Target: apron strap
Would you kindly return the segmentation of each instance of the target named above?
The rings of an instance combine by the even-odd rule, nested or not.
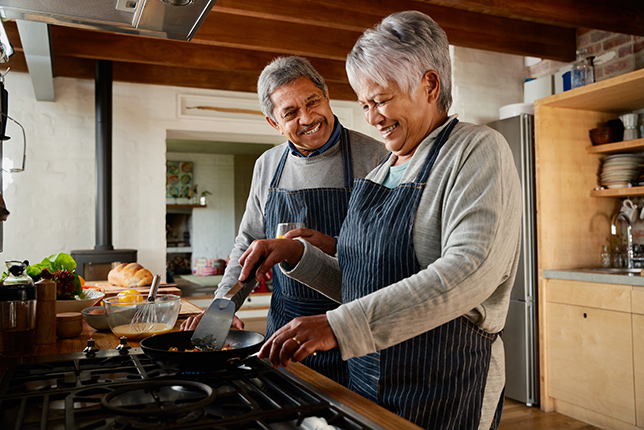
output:
[[[416,179],[416,183],[425,183],[427,179],[437,157],[440,150],[448,139],[453,129],[458,122],[458,118],[454,118],[452,121],[443,128],[437,137],[433,147],[427,157],[427,160],[421,170],[418,174]]]

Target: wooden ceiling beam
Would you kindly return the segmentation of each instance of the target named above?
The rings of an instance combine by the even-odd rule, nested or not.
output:
[[[51,27],[53,54],[71,57],[113,60],[111,61],[165,66],[184,67],[207,70],[217,70],[231,72],[251,72],[258,75],[265,65],[275,58],[279,53],[267,51],[264,52],[188,42],[165,40],[136,36],[82,30],[66,27]],[[332,61],[321,59],[311,59],[328,80],[346,82],[346,75],[344,69],[344,61]]]
[[[640,0],[562,0],[498,0],[492,2],[488,0],[413,0],[422,3],[513,19],[525,20],[569,28],[589,28],[624,34],[644,36],[644,2]]]
[[[362,32],[393,12],[404,10],[419,10],[431,16],[443,27],[452,45],[551,59],[559,61],[572,61],[575,57],[576,35],[573,29],[463,11],[411,0],[386,1],[382,0],[356,0],[349,2],[342,0],[328,0],[322,3],[308,0],[219,0],[192,41],[200,43],[223,43],[227,46],[254,45],[259,50],[268,48],[286,53],[296,53],[310,49],[311,44],[321,45],[317,50],[338,59],[346,55]],[[228,23],[238,23],[246,17],[250,25],[234,27]],[[339,46],[332,46],[337,44],[338,36],[343,36]],[[293,32],[297,34],[297,40],[292,39]],[[330,33],[324,29],[335,30]]]
[[[160,85],[235,91],[256,93],[257,73],[249,72],[240,72],[232,73],[220,70],[208,70],[137,63],[127,63],[113,62],[113,80],[121,82]],[[54,67],[56,76],[84,79],[94,79],[95,73],[95,60],[60,55],[55,58]],[[353,101],[357,98],[348,83],[326,81],[332,99]]]

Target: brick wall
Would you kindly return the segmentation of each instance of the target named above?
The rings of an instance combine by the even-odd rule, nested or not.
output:
[[[579,29],[577,35],[577,49],[587,49],[587,56],[595,56],[598,60],[595,66],[595,80],[599,81],[636,70],[644,68],[644,37],[613,33],[598,30],[584,29]]]

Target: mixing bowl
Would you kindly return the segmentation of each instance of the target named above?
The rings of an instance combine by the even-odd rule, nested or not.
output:
[[[159,294],[154,302],[147,302],[147,296],[142,295],[138,296],[129,296],[125,301],[123,297],[111,297],[103,300],[107,319],[111,331],[117,336],[125,336],[130,340],[138,340],[155,334],[166,333],[173,329],[178,317],[181,306],[181,300],[179,296],[168,294],[163,295]],[[132,320],[137,311],[141,311],[144,306],[150,307],[148,310],[156,316],[156,320],[153,325],[144,324],[137,328],[144,326],[145,330],[140,332],[134,325],[131,325]]]

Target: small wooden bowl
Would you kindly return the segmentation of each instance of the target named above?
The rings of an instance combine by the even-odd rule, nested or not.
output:
[[[613,128],[606,126],[595,128],[589,131],[590,138],[593,145],[599,145],[614,142],[615,140],[615,134]]]

